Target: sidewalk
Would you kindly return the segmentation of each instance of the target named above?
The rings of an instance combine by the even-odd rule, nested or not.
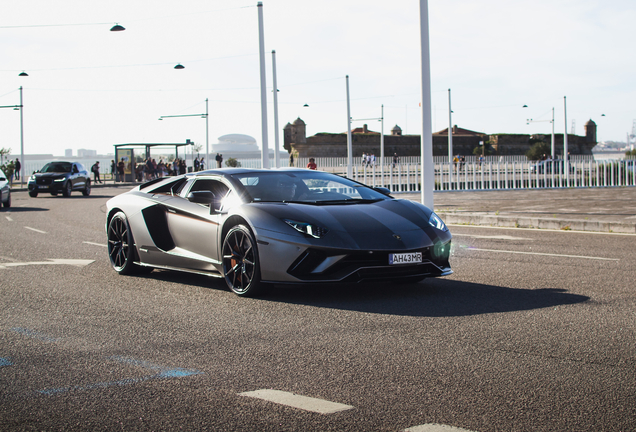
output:
[[[625,233],[636,234],[636,187],[615,187],[609,188],[556,189],[532,190],[495,190],[491,191],[441,192],[434,192],[434,204],[436,213],[449,225],[473,225],[582,231]],[[396,197],[411,199],[419,202],[421,197],[420,193],[395,194]]]

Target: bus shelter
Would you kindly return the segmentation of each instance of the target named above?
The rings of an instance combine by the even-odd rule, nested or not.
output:
[[[115,160],[118,162],[123,161],[125,165],[124,170],[124,181],[129,182],[136,182],[135,169],[135,150],[142,152],[138,149],[144,149],[146,158],[151,157],[151,149],[162,148],[169,148],[174,147],[175,158],[179,158],[179,148],[186,146],[186,148],[182,149],[183,157],[187,162],[187,146],[191,146],[191,154],[193,154],[194,143],[189,138],[183,143],[137,143],[115,144]],[[192,165],[188,168],[191,172]]]

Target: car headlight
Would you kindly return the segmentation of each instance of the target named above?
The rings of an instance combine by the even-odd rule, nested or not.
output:
[[[283,221],[299,232],[303,234],[308,235],[315,238],[319,238],[326,234],[328,231],[327,229],[314,224],[313,224],[285,219]]]
[[[62,182],[66,180],[66,178],[61,178],[57,179],[54,179],[55,182]]]
[[[432,212],[429,218],[429,224],[435,228],[442,231],[448,231],[447,227],[440,217],[433,212]]]
[[[31,175],[33,176],[30,176],[29,181],[35,181],[36,179],[35,175]]]

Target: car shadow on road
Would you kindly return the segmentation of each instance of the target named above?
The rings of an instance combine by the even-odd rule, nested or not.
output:
[[[404,284],[387,282],[383,283],[352,285],[313,285],[294,286],[283,285],[269,286],[255,301],[275,302],[304,305],[325,308],[389,315],[432,317],[468,316],[539,309],[581,303],[591,300],[586,296],[569,293],[562,289],[551,288],[527,289],[504,287],[445,279],[428,279],[419,283]],[[139,277],[195,286],[222,291],[228,291],[224,280],[198,275],[165,270],[156,271]]]
[[[27,207],[17,207],[13,206],[9,208],[3,208],[2,211],[4,213],[10,213],[27,212],[43,211],[47,211],[51,210],[47,208]]]
[[[565,290],[552,288],[532,289],[519,289],[443,279],[436,279],[414,284],[399,285],[390,283],[347,287],[275,287],[262,296],[262,300],[308,305],[318,307],[391,315],[434,317],[465,316],[539,309],[585,302],[591,299],[586,296],[569,293]]]

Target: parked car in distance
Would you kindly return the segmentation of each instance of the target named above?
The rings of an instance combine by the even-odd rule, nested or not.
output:
[[[9,208],[11,205],[11,193],[9,180],[2,170],[0,170],[0,202],[5,208]]]
[[[539,161],[531,167],[531,173],[544,173],[544,171],[547,173],[552,173],[553,168],[556,175],[564,172],[564,161],[561,159],[549,159],[545,160]],[[573,165],[570,163],[569,167],[571,174],[575,170]]]
[[[89,172],[81,163],[75,162],[56,161],[48,163],[39,171],[35,173],[29,178],[28,187],[30,197],[37,197],[39,193],[47,192],[54,196],[60,193],[65,197],[69,197],[73,191],[81,191],[84,196],[90,195],[91,187],[91,182]]]

